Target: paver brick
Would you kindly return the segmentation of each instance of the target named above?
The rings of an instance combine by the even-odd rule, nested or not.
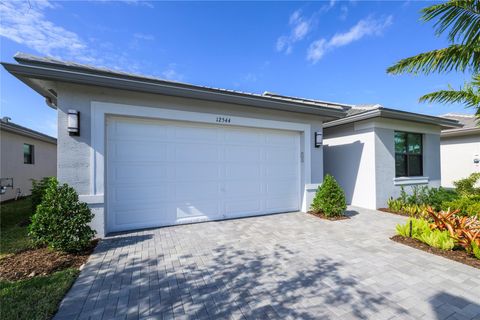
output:
[[[101,319],[340,319],[480,319],[480,271],[476,269],[390,241],[396,224],[404,221],[404,217],[350,207],[351,219],[333,222],[323,220],[304,213],[290,213],[224,221],[152,229],[115,235],[103,239],[60,306],[55,320],[84,318]]]

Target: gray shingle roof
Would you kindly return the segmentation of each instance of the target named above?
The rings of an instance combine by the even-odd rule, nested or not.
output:
[[[440,115],[440,117],[456,120],[459,121],[463,126],[462,130],[463,129],[475,128],[479,126],[480,125],[480,121],[472,114],[466,114],[446,113],[448,114]]]

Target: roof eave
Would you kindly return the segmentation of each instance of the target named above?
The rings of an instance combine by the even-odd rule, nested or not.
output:
[[[297,103],[289,103],[272,98],[256,96],[232,92],[225,92],[212,89],[195,87],[183,84],[167,83],[145,79],[141,80],[126,76],[109,76],[104,74],[100,75],[91,72],[71,71],[61,68],[57,68],[45,66],[26,65],[6,63],[2,63],[5,69],[12,74],[31,87],[30,79],[38,79],[60,81],[71,83],[99,86],[140,92],[160,94],[171,96],[190,98],[212,101],[223,102],[269,109],[279,110],[323,116],[328,119],[337,119],[345,116],[345,110],[314,106],[309,106]],[[39,92],[39,93],[45,96],[48,92]],[[38,88],[32,88],[38,92]]]
[[[441,137],[447,137],[466,136],[476,134],[480,134],[480,127],[476,128],[465,128],[455,129],[443,130],[441,133]]]
[[[328,128],[359,121],[371,119],[379,117],[393,119],[416,122],[424,124],[436,125],[441,127],[443,129],[458,128],[462,126],[457,121],[433,116],[424,115],[397,110],[384,108],[377,108],[379,109],[372,110],[346,117],[342,119],[335,120],[325,123],[324,124],[324,128]]]
[[[20,128],[22,127],[12,126],[8,123],[2,122],[0,125],[1,130],[20,135],[35,139],[54,144],[57,144],[57,139],[53,137],[31,130]]]

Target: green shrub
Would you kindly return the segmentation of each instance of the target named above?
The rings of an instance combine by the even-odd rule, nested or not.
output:
[[[94,231],[87,225],[91,222],[93,215],[88,207],[85,203],[79,202],[77,194],[74,189],[66,184],[60,185],[55,178],[51,178],[47,181],[48,187],[41,203],[37,208],[36,212],[32,218],[32,222],[29,228],[29,234],[35,243],[46,245],[53,249],[68,252],[77,252],[85,249],[89,246],[94,235]]]
[[[443,250],[452,250],[455,245],[455,240],[449,235],[448,231],[432,230],[427,220],[423,219],[410,218],[406,224],[398,224],[396,227],[397,234],[406,237],[410,237],[410,222],[412,225],[411,238],[419,240],[433,247],[439,248]]]
[[[432,207],[435,211],[440,211],[442,208],[442,204],[445,202],[449,201],[453,201],[459,198],[459,194],[456,191],[447,189],[440,187],[438,188],[429,188],[428,191],[428,195],[427,195],[425,204]]]
[[[463,196],[455,200],[451,201],[443,202],[441,210],[448,210],[449,208],[452,210],[460,210],[460,215],[468,216],[472,216],[476,215],[480,217],[480,194],[475,196]]]
[[[473,255],[478,259],[480,259],[480,248],[478,244],[474,242],[472,242],[471,245]]]
[[[327,174],[324,179],[323,183],[318,189],[312,203],[311,208],[314,212],[319,213],[323,213],[326,217],[341,216],[346,208],[346,203],[345,196],[344,192],[333,177],[333,176]]]
[[[480,195],[480,188],[476,188],[475,185],[480,179],[480,173],[473,173],[468,177],[454,182],[454,184],[458,193],[462,195]]]
[[[398,234],[405,237],[410,237],[410,222],[412,225],[412,230],[411,237],[417,239],[419,239],[420,235],[430,231],[430,227],[428,221],[423,219],[409,218],[406,224],[398,224],[396,227],[397,234]]]
[[[40,180],[31,179],[32,183],[31,195],[31,199],[32,211],[35,212],[37,207],[42,201],[42,199],[48,186],[48,184],[50,177],[45,177]]]
[[[438,248],[442,250],[452,250],[455,245],[455,241],[450,235],[448,231],[441,231],[437,229],[433,230],[427,229],[429,230],[421,234],[418,239],[419,240],[427,244],[432,247]]]

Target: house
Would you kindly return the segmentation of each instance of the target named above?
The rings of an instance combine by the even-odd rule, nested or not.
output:
[[[460,128],[448,129],[441,131],[441,175],[442,179],[441,183],[443,187],[454,187],[453,182],[466,177],[475,172],[480,172],[480,124],[474,115],[460,114],[453,114],[449,113],[441,116],[442,117],[459,121],[464,126]]]
[[[135,229],[300,210],[307,211],[313,196],[324,176],[324,150],[322,143],[324,123],[328,123],[330,128],[346,117],[353,106],[339,103],[283,96],[270,93],[254,94],[174,82],[17,53],[15,60],[19,63],[1,63],[10,73],[45,97],[48,105],[58,110],[58,179],[75,187],[82,201],[88,203],[95,215],[93,226],[101,237],[107,233]],[[428,156],[439,156],[439,129],[457,126],[457,121],[396,111],[382,112],[372,118],[372,123],[390,120],[392,129],[398,123],[400,129],[424,134],[425,139],[422,147]],[[439,164],[425,169],[430,178],[416,179],[415,183],[440,183],[440,169]],[[389,118],[390,112],[399,114],[400,122]],[[367,151],[374,155],[371,145]],[[375,170],[374,166],[363,169]]]
[[[444,129],[455,128],[460,125],[454,120],[386,108],[378,105],[361,105],[351,107],[344,118],[324,123],[324,168],[325,172],[333,175],[344,189],[348,203],[354,205],[365,208],[375,209],[387,206],[387,200],[391,197],[398,197],[403,186],[407,191],[413,186],[420,186],[439,187],[441,183],[440,162],[440,132]]]
[[[39,179],[50,176],[56,176],[57,152],[57,140],[52,137],[11,122],[9,117],[5,117],[0,120],[0,152],[1,156],[0,185],[2,192],[0,192],[0,201],[14,199],[19,196],[29,195],[32,187],[32,179]]]

